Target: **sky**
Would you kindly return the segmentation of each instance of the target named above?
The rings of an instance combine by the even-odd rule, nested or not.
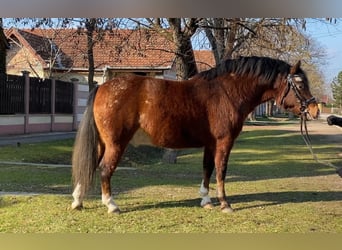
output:
[[[328,24],[309,19],[307,22],[306,33],[308,34],[325,50],[327,55],[326,59],[326,63],[321,68],[323,74],[325,78],[326,84],[330,85],[334,77],[336,77],[341,70],[342,72],[342,20],[340,20],[335,24]]]

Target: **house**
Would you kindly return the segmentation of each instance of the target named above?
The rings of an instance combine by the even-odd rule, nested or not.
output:
[[[7,70],[8,74],[20,74],[24,70],[31,72],[30,76],[36,76],[42,78],[48,78],[52,77],[66,81],[76,80],[79,83],[87,84],[88,70],[88,56],[86,35],[84,30],[72,29],[44,29],[22,30],[13,28],[6,31],[6,35],[11,46],[7,56]],[[133,73],[137,74],[163,78],[175,78],[174,65],[174,45],[168,38],[170,34],[166,33],[159,33],[149,30],[137,30],[119,29],[117,30],[106,31],[93,35],[96,41],[93,50],[95,71],[94,80],[100,84],[122,73]],[[195,51],[195,57],[200,71],[207,69],[214,66],[215,62],[211,51]]]

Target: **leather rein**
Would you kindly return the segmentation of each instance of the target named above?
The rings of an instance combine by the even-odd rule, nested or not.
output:
[[[337,174],[342,178],[342,167],[339,167],[335,165],[330,162],[319,160],[316,154],[314,153],[310,137],[308,132],[307,125],[307,116],[310,115],[308,111],[308,105],[311,103],[316,102],[315,97],[312,97],[308,99],[304,98],[301,94],[299,89],[295,83],[294,80],[295,77],[298,77],[298,75],[294,75],[290,74],[287,77],[287,88],[284,95],[281,100],[281,105],[283,105],[284,101],[284,100],[292,88],[296,97],[301,104],[301,108],[300,109],[301,113],[300,118],[301,122],[300,123],[300,129],[302,137],[309,150],[312,155],[313,159],[318,163],[335,169]]]

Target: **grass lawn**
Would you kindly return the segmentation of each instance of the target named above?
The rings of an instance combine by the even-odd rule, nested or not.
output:
[[[202,173],[202,151],[198,149],[180,150],[177,165],[168,165],[160,163],[163,150],[147,146],[129,147],[120,166],[134,167],[134,170],[120,169],[113,175],[112,182],[115,200],[123,212],[119,215],[107,214],[107,209],[101,204],[98,179],[94,189],[84,202],[84,209],[80,211],[72,211],[69,206],[72,202],[70,168],[37,167],[33,166],[0,166],[0,192],[29,192],[33,194],[25,195],[4,194],[0,196],[0,232],[180,232],[342,232],[342,182],[340,177],[331,169],[314,162],[299,133],[287,130],[282,125],[273,130],[261,129],[243,132],[238,139],[232,151],[226,181],[226,190],[235,212],[231,214],[222,214],[217,207],[210,211],[202,209],[199,205],[200,201],[198,192]],[[55,163],[69,164],[71,155],[73,140],[64,141],[0,148],[0,160],[12,161]],[[340,148],[333,143],[327,143],[321,135],[311,137],[320,158],[341,165]],[[211,195],[215,196],[215,178],[212,178]]]

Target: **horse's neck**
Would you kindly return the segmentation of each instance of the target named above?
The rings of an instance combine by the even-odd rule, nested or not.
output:
[[[266,91],[265,91],[262,96],[261,99],[260,103],[263,103],[269,101],[273,99],[276,99],[277,95],[277,91],[274,89],[270,89]]]
[[[248,110],[251,112],[259,105],[263,103],[271,100],[276,99],[279,90],[274,88],[273,84],[266,85],[264,84],[251,84],[251,88],[244,88],[248,90],[244,93],[245,97],[241,101],[241,105],[245,106],[245,107],[249,106]]]

